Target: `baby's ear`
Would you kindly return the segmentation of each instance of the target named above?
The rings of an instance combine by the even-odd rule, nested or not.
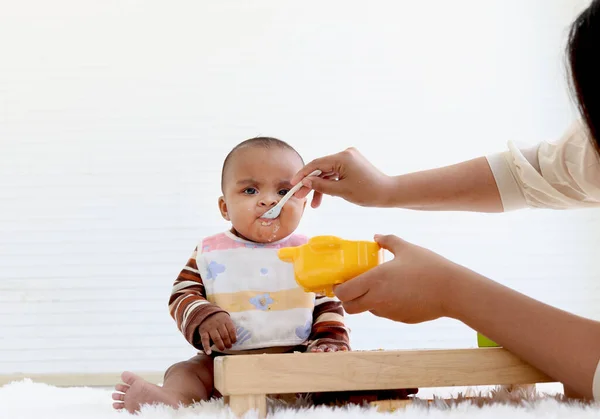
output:
[[[227,205],[223,196],[221,196],[218,201],[219,210],[220,210],[222,216],[225,220],[230,221],[229,215],[228,214]]]

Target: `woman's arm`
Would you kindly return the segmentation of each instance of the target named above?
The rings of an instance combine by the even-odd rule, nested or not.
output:
[[[501,212],[530,207],[562,209],[592,207],[600,207],[600,166],[595,144],[587,135],[585,127],[577,120],[556,143],[543,142],[523,151],[510,142],[506,151],[444,167],[392,177],[386,175],[376,168],[356,150],[351,148],[340,153],[316,159],[304,167],[292,180],[292,184],[302,181],[303,177],[318,169],[323,172],[322,177],[312,177],[303,181],[306,187],[297,193],[298,198],[306,196],[312,188],[315,192],[312,207],[319,207],[323,194],[337,196],[359,205],[375,207],[394,207],[425,210],[443,210],[489,212]]]
[[[600,357],[600,322],[580,317],[535,300],[469,270],[461,267],[448,282],[449,290],[445,304],[448,316],[459,320],[493,340],[524,360],[564,384],[568,388],[587,398],[593,398],[593,384],[594,376]]]
[[[386,206],[421,210],[470,211],[495,213],[504,211],[497,185],[488,161],[485,156],[449,166],[392,177],[388,195],[390,199]]]
[[[600,356],[600,323],[574,315],[534,300],[444,258],[433,252],[402,240],[395,236],[376,236],[375,241],[395,255],[393,259],[335,287],[334,291],[349,315],[368,311],[378,316],[405,323],[413,324],[445,317],[457,319],[495,341],[525,361],[562,383],[569,389],[587,398],[600,398],[600,374],[594,393],[593,380]]]
[[[304,197],[312,190],[316,191],[311,206],[318,207],[324,194],[340,197],[355,204],[372,207],[393,207],[426,210],[454,210],[488,212],[503,212],[503,207],[499,192],[490,165],[485,156],[472,160],[445,167],[391,177],[381,172],[353,147],[342,152],[317,159],[306,165],[292,180],[292,185],[302,181],[306,187],[301,189],[296,195],[300,198]],[[318,169],[323,173],[322,177],[303,178]]]

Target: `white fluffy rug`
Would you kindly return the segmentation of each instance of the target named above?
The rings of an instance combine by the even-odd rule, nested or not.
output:
[[[107,389],[81,388],[58,388],[25,380],[0,387],[0,419],[109,419],[113,418],[162,419],[218,418],[227,419],[235,417],[219,402],[213,401],[178,410],[160,406],[144,408],[139,415],[130,415],[125,412],[117,412],[112,409],[111,391]],[[269,417],[275,419],[320,418],[334,419],[343,418],[381,418],[385,417],[422,418],[426,417],[430,419],[467,417],[492,419],[499,418],[519,419],[524,418],[600,418],[600,404],[589,405],[561,402],[550,396],[546,397],[539,394],[530,395],[519,401],[496,392],[482,395],[479,400],[483,406],[479,407],[468,401],[448,404],[441,399],[430,405],[424,402],[419,402],[393,413],[378,413],[375,408],[353,406],[342,408],[297,408],[271,405]],[[247,419],[257,417],[248,414]],[[511,398],[511,403],[504,403]]]

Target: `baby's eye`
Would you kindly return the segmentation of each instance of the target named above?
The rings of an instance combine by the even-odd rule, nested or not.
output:
[[[289,189],[283,189],[279,191],[278,194],[282,195],[283,196],[289,192]]]
[[[249,187],[251,188],[247,188],[242,192],[249,195],[253,195],[259,192],[257,190],[256,188]]]

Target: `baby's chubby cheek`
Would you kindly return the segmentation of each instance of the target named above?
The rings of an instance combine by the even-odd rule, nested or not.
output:
[[[295,226],[299,223],[304,211],[304,200],[294,200],[296,201],[284,207],[285,212],[283,209],[281,215],[282,223]]]

